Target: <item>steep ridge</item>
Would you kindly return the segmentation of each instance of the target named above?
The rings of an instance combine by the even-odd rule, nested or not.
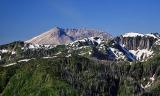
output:
[[[151,57],[152,53],[153,55],[153,51],[152,49],[153,45],[155,45],[158,41],[160,37],[160,35],[158,33],[144,34],[136,33],[132,32],[128,32],[130,33],[127,33],[116,38],[115,39],[116,42],[122,45],[126,48],[132,53],[135,55],[136,55],[137,60],[140,60],[141,61],[149,57]]]
[[[37,36],[32,38],[32,39],[26,41],[27,43],[38,44],[55,44],[53,45],[67,44],[76,40],[79,40],[84,38],[97,36],[107,38],[111,38],[112,36],[106,32],[94,30],[88,29],[70,29],[68,28],[64,29],[57,27],[54,28],[48,31]]]
[[[73,50],[79,52],[78,54],[81,55],[82,55],[82,54],[86,56],[86,54],[88,54],[87,56],[96,58],[100,60],[122,60],[135,61],[136,59],[134,55],[130,52],[129,51],[128,49],[124,47],[112,40],[110,41],[104,40],[103,38],[97,37],[89,37],[91,38],[87,38],[80,40],[78,40],[67,45],[70,52],[73,52]]]
[[[119,36],[121,37],[116,38],[119,43],[124,44],[127,49],[131,50],[144,49],[148,49],[149,50],[158,39],[159,38],[152,34],[144,34],[129,32],[131,33],[126,33],[126,34]]]
[[[135,33],[131,32],[133,33],[127,33],[118,37],[117,37],[110,41],[107,41],[102,38],[98,37],[87,38],[80,40],[78,40],[69,44],[69,49],[73,49],[79,51],[79,49],[81,49],[80,53],[87,54],[92,57],[96,57],[97,59],[104,60],[117,60],[139,61],[144,61],[151,57],[155,54],[153,48],[151,47],[157,46],[159,39],[159,35],[157,34],[155,35],[154,33],[148,34],[143,34]],[[86,52],[87,49],[89,51],[87,52]],[[83,52],[84,50],[85,50],[85,52]]]

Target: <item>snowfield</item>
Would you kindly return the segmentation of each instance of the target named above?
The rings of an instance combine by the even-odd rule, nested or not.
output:
[[[17,63],[23,62],[27,62],[31,60],[31,59],[23,59],[21,60],[20,60],[16,62],[11,63],[3,65],[1,66],[4,67],[8,67],[14,65],[18,64],[16,63],[19,62]],[[33,59],[35,58],[31,58]]]
[[[155,79],[155,73],[151,78],[150,76],[150,81],[147,81],[149,82],[145,85],[142,85],[141,83],[141,88],[143,88],[144,89],[149,87],[154,83]],[[145,78],[144,79],[145,81]]]
[[[143,61],[147,58],[151,57],[153,53],[153,51],[152,50],[142,49],[141,50],[139,49],[137,50],[129,50],[131,53],[135,55],[137,60],[142,61]]]
[[[9,63],[11,64],[6,64],[2,66],[4,67],[8,67],[16,64],[18,63]]]
[[[130,33],[125,33],[125,34],[121,36],[126,37],[135,37],[139,36],[143,37],[144,35],[139,33],[133,32],[128,32]]]
[[[23,59],[18,61],[19,62],[27,62],[32,59]]]
[[[155,43],[156,45],[160,45],[160,39],[158,39]]]
[[[126,37],[136,37],[138,36],[143,37],[148,37],[159,38],[157,37],[153,34],[143,34],[135,32],[127,32],[129,33],[125,33],[125,34],[121,36]]]

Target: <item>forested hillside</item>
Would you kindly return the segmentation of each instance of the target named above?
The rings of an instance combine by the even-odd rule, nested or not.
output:
[[[127,62],[121,62],[113,61],[115,62],[95,60],[75,55],[70,57],[59,57],[47,59],[39,58],[34,59],[27,62],[19,62],[18,64],[8,67],[0,67],[0,92],[2,96],[136,96],[160,96],[160,56],[156,56],[146,62],[135,62],[131,64]]]

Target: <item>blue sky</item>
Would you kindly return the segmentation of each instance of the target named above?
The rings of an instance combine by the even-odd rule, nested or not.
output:
[[[115,36],[131,31],[144,33],[153,32],[160,32],[160,0],[0,0],[0,44],[8,43],[17,40],[25,40],[29,39],[34,36],[38,35],[54,27],[54,26],[58,26],[64,28],[79,28],[83,27],[99,29],[106,31]]]

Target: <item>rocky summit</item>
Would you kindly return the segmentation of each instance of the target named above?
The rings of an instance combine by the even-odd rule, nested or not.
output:
[[[73,41],[78,40],[89,37],[96,37],[94,36],[109,38],[113,37],[109,34],[109,33],[101,31],[91,29],[81,28],[80,29],[68,28],[65,29],[57,27],[54,27],[54,28],[37,36],[32,38],[32,39],[26,41],[27,43],[38,44],[51,44],[55,45],[66,44],[71,43]]]

